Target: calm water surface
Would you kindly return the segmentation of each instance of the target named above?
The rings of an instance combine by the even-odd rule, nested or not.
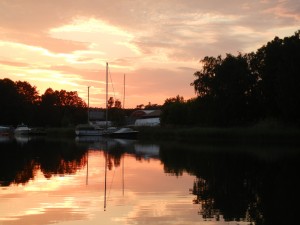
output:
[[[214,143],[193,145],[166,143],[142,143],[134,140],[100,139],[78,139],[14,138],[0,137],[0,157],[0,224],[14,225],[25,224],[36,225],[56,224],[60,225],[119,224],[201,224],[205,225],[220,224],[288,224],[294,221],[299,211],[299,195],[298,174],[300,161],[298,146],[293,144],[275,144],[247,145],[231,143],[224,145]]]

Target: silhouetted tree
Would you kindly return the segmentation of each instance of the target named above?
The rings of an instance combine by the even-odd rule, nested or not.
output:
[[[197,78],[190,84],[195,87],[194,88],[199,97],[203,97],[212,95],[211,89],[213,85],[212,83],[214,79],[216,73],[215,69],[216,71],[217,66],[221,64],[222,60],[221,56],[216,57],[218,58],[210,57],[207,56],[199,62],[202,64],[202,70],[195,72],[194,75]]]
[[[249,61],[246,56],[241,55],[235,56],[227,54],[225,59],[222,59],[220,55],[216,58],[210,57],[206,57],[201,61],[203,64],[203,69],[195,73],[197,79],[190,85],[194,86],[195,90],[199,97],[203,99],[202,104],[205,104],[206,110],[208,110],[211,118],[210,120],[215,125],[222,125],[222,126],[242,124],[251,120],[252,115],[249,114],[251,108],[256,107],[253,94],[255,91],[256,78],[252,73],[249,66]]]
[[[144,109],[149,110],[154,110],[161,109],[162,106],[157,104],[152,104],[150,101],[148,104],[144,106]]]
[[[263,96],[264,105],[268,116],[276,117],[287,121],[300,123],[299,115],[300,113],[300,95],[299,91],[300,87],[300,69],[299,65],[300,57],[300,31],[297,31],[293,36],[282,39],[276,37],[256,52],[257,69],[260,77],[260,85]]]
[[[108,100],[107,104],[107,108],[112,108],[114,104],[114,98],[112,97],[111,96]]]
[[[0,113],[0,123],[3,124],[12,125],[16,125],[21,115],[19,108],[22,102],[21,97],[18,92],[15,83],[11,80],[6,78],[1,80],[0,81],[0,104],[1,108]]]
[[[194,110],[196,105],[198,106],[199,117],[203,117],[203,120],[196,119],[200,124],[205,120],[211,125],[227,126],[236,125],[242,125],[255,122],[266,117],[275,117],[282,120],[300,124],[300,94],[298,90],[300,89],[300,68],[298,64],[300,57],[300,30],[292,36],[281,39],[275,36],[274,40],[261,48],[255,53],[233,55],[227,54],[223,60],[221,56],[215,57],[206,57],[201,61],[202,69],[194,73],[195,79],[191,84],[194,88],[198,96],[199,100],[192,103]]]
[[[36,104],[40,101],[40,97],[37,90],[35,86],[31,86],[28,82],[24,81],[18,81],[16,82],[15,82],[18,93],[22,96],[24,102],[25,102],[29,104]]]
[[[116,99],[114,103],[114,107],[117,108],[122,108],[122,105],[120,100],[118,99]]]
[[[175,97],[166,99],[164,104],[162,107],[161,123],[164,124],[170,124],[179,125],[183,125],[187,123],[187,105],[185,102],[183,97],[178,95]]]
[[[48,124],[55,126],[59,126],[63,125],[65,126],[71,124],[75,124],[81,121],[83,121],[86,113],[86,103],[78,96],[77,92],[70,92],[63,90],[58,91],[54,91],[49,87],[42,96],[41,99],[42,99],[41,103],[43,114],[46,120]],[[45,117],[47,115],[48,113],[48,117]]]
[[[48,88],[42,96],[39,96],[35,86],[31,86],[27,81],[20,81],[14,82],[7,78],[0,81],[0,105],[1,103],[0,120],[1,124],[5,124],[16,125],[22,122],[30,124],[31,126],[38,125],[43,125],[57,126],[81,123],[86,117],[86,104],[78,95],[76,91],[64,91],[66,90],[55,91],[51,88]]]

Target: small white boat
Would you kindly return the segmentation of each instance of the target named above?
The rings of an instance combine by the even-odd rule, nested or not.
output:
[[[14,132],[15,135],[29,135],[31,130],[31,128],[30,128],[26,125],[22,123],[23,124],[18,125]]]

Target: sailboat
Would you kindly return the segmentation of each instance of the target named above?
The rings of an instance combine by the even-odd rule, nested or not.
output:
[[[107,128],[108,127],[107,114],[107,103],[106,104],[106,127],[104,128],[96,124],[90,122],[89,113],[89,86],[88,88],[88,123],[84,124],[80,124],[76,126],[75,131],[75,132],[77,136],[101,136],[106,134],[109,132]],[[107,101],[108,91],[108,63],[106,63],[106,103]]]
[[[108,98],[108,63],[106,63],[106,102],[105,119],[106,123],[105,128],[101,127],[100,126],[96,124],[92,124],[89,120],[89,112],[88,115],[88,123],[86,124],[81,124],[76,127],[75,132],[77,136],[107,136],[115,138],[134,138],[137,136],[138,132],[128,127],[122,127],[118,128],[114,127],[109,127],[108,124],[108,110],[107,106]],[[124,77],[124,96],[125,96],[125,75]],[[89,92],[88,93],[88,113],[89,111]],[[125,97],[124,97],[124,101],[125,101]],[[89,91],[89,87],[88,90]]]
[[[75,131],[76,135],[79,136],[99,136],[103,134],[104,132],[104,128],[102,128],[96,124],[94,124],[90,122],[89,107],[89,90],[90,86],[88,86],[88,120],[86,124],[80,124],[76,126]]]
[[[137,136],[139,132],[129,127],[121,127],[117,129],[114,131],[110,132],[109,131],[107,135],[110,137],[114,138],[118,138],[135,139]],[[123,103],[123,107],[124,109],[125,101],[125,73],[124,76],[124,86]]]

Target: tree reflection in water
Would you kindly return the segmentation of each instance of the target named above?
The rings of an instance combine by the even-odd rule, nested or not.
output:
[[[165,172],[179,177],[185,172],[195,176],[195,180],[191,187],[191,192],[195,197],[192,203],[199,204],[199,213],[205,220],[246,221],[257,225],[282,224],[293,224],[299,211],[299,193],[300,187],[297,181],[299,176],[300,166],[300,154],[298,145],[290,147],[283,145],[274,146],[228,145],[219,145],[213,144],[197,146],[165,143],[159,145],[159,150],[152,145],[151,151],[147,151],[147,155],[142,155],[142,151],[135,149],[142,147],[141,143],[131,142],[125,145],[116,143],[110,145],[105,142],[97,141],[92,144],[92,149],[106,150],[105,155],[108,161],[107,166],[109,170],[120,166],[122,157],[125,153],[134,155],[137,161],[147,157],[159,157],[164,166]],[[21,145],[14,141],[1,144],[0,175],[1,186],[7,186],[13,183],[24,184],[34,178],[38,170],[42,171],[45,177],[50,178],[54,175],[74,174],[79,169],[84,167],[87,163],[87,153],[90,147],[91,143],[79,143],[72,140],[60,140],[38,139]]]
[[[200,204],[199,214],[205,219],[214,219],[219,220],[221,214],[226,221],[244,221],[255,222],[256,225],[265,224],[292,224],[299,212],[299,193],[300,187],[297,180],[299,176],[300,166],[300,154],[298,146],[294,147],[277,146],[273,147],[267,146],[221,146],[215,145],[194,147],[194,148],[168,144],[166,145],[161,145],[160,154],[161,159],[164,164],[165,171],[179,176],[185,171],[196,176],[191,192],[195,195],[194,204]]]
[[[81,148],[77,146],[73,140],[51,140],[42,138],[27,142],[26,144],[20,144],[16,142],[2,143],[1,146],[0,169],[0,174],[1,186],[8,186],[12,183],[23,184],[34,178],[38,170],[41,170],[46,178],[50,178],[54,175],[74,174],[78,169],[84,167],[87,159],[83,156],[86,154],[86,148]]]

